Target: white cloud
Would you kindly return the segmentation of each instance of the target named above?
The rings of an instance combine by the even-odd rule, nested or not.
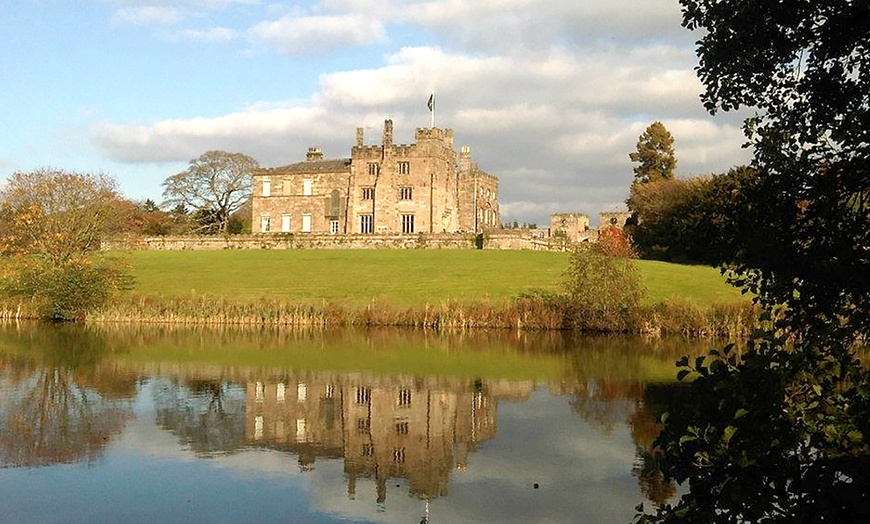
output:
[[[258,4],[260,0],[102,0],[108,3],[122,6],[115,10],[111,17],[111,22],[117,24],[142,25],[167,25],[176,24],[189,17],[212,11],[220,11],[234,4],[251,5]]]
[[[299,55],[314,52],[325,52],[344,47],[370,44],[385,41],[386,35],[383,24],[377,19],[361,15],[322,16],[302,16],[290,14],[273,21],[264,21],[252,27],[248,33],[253,40],[262,42],[286,54]]]
[[[178,8],[202,8],[216,10],[225,8],[233,4],[242,4],[255,5],[260,3],[260,0],[102,0],[108,3],[118,5],[126,5],[139,7],[148,6],[172,6]]]
[[[147,25],[164,25],[173,24],[180,21],[183,17],[182,12],[176,8],[155,6],[142,7],[124,8],[116,10],[112,17],[112,22],[118,24]]]
[[[110,158],[127,162],[185,161],[214,148],[246,152],[267,166],[299,161],[308,145],[322,145],[328,157],[348,155],[356,127],[372,128],[366,139],[377,140],[384,118],[395,120],[397,140],[412,141],[413,129],[430,123],[425,103],[430,91],[436,90],[436,125],[455,129],[457,145],[470,145],[478,165],[500,177],[502,209],[506,219],[543,222],[549,212],[574,210],[592,215],[619,205],[626,198],[633,171],[628,156],[646,125],[661,119],[675,136],[680,176],[724,170],[747,160],[737,114],[710,118],[697,99],[703,87],[694,74],[693,36],[680,27],[679,5],[669,0],[594,2],[589,1],[544,3],[532,0],[410,0],[324,0],[307,8],[264,6],[259,13],[270,18],[246,28],[180,31],[179,38],[228,40],[245,33],[251,41],[289,55],[318,54],[344,47],[396,42],[406,43],[385,56],[380,66],[322,70],[318,89],[303,99],[265,101],[217,118],[169,119],[146,125],[103,124],[95,130],[95,144]],[[188,2],[184,5],[228,5],[224,2]],[[424,45],[418,34],[438,44]]]
[[[183,40],[210,42],[227,42],[236,38],[237,32],[231,29],[223,27],[215,27],[204,30],[197,30],[191,29],[179,31],[176,35],[176,38]]]

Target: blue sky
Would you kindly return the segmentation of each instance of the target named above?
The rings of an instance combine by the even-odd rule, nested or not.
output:
[[[675,135],[680,176],[723,171],[747,160],[738,115],[707,116],[697,99],[702,87],[693,74],[695,35],[681,28],[676,0],[549,1],[533,0],[328,0],[313,2],[231,0],[7,0],[0,9],[0,177],[44,166],[112,174],[127,198],[161,200],[163,180],[185,168],[188,161],[211,149],[246,153],[268,167],[301,161],[308,146],[322,146],[327,157],[348,156],[357,127],[366,127],[366,141],[378,141],[385,118],[393,118],[398,142],[411,142],[414,128],[430,124],[425,100],[436,90],[436,126],[454,128],[457,145],[469,145],[480,167],[500,177],[503,219],[543,222],[551,212],[597,213],[622,207],[632,176],[629,154],[643,128],[658,119]]]

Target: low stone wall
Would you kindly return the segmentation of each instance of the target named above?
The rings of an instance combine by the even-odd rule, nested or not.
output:
[[[474,235],[429,235],[425,234],[407,235],[341,235],[319,234],[278,234],[218,236],[152,237],[144,238],[116,239],[103,242],[102,249],[107,250],[209,250],[245,249],[432,249],[475,249]]]
[[[291,234],[275,233],[256,235],[149,237],[143,238],[121,238],[103,241],[102,250],[213,250],[256,249],[476,249],[475,234],[360,235],[302,234]],[[570,250],[570,244],[563,238],[544,237],[521,230],[502,230],[485,234],[483,249],[562,251]]]

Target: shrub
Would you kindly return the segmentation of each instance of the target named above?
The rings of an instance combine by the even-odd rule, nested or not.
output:
[[[598,250],[581,246],[571,253],[565,276],[564,286],[571,313],[569,324],[576,328],[592,331],[634,331],[638,329],[640,302],[645,293],[639,272],[634,262],[626,258],[607,257]]]
[[[40,317],[53,320],[77,320],[84,319],[88,312],[107,303],[116,291],[132,288],[132,279],[117,260],[104,258],[74,258],[60,264],[54,264],[42,257],[19,257],[15,265],[9,267],[3,276],[1,290],[6,296],[31,298]]]
[[[636,257],[635,251],[629,239],[622,230],[614,226],[608,226],[601,230],[596,247],[602,254],[613,257],[632,258]]]

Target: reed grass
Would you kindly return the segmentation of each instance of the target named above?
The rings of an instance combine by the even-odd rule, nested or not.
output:
[[[483,329],[510,329],[523,331],[546,330],[569,330],[574,326],[576,313],[567,301],[560,300],[558,295],[522,295],[511,300],[447,301],[436,304],[427,303],[414,307],[382,300],[375,300],[363,306],[349,306],[333,302],[307,303],[276,300],[234,300],[197,296],[167,299],[150,296],[127,296],[90,314],[87,320],[102,323],[160,323],[189,325],[315,328],[397,326],[441,331]],[[758,325],[756,312],[749,302],[721,304],[706,309],[688,301],[669,301],[651,306],[643,306],[633,313],[629,321],[622,320],[617,328],[611,325],[592,326],[594,332],[641,334],[654,337],[675,335],[691,338],[744,338]]]

